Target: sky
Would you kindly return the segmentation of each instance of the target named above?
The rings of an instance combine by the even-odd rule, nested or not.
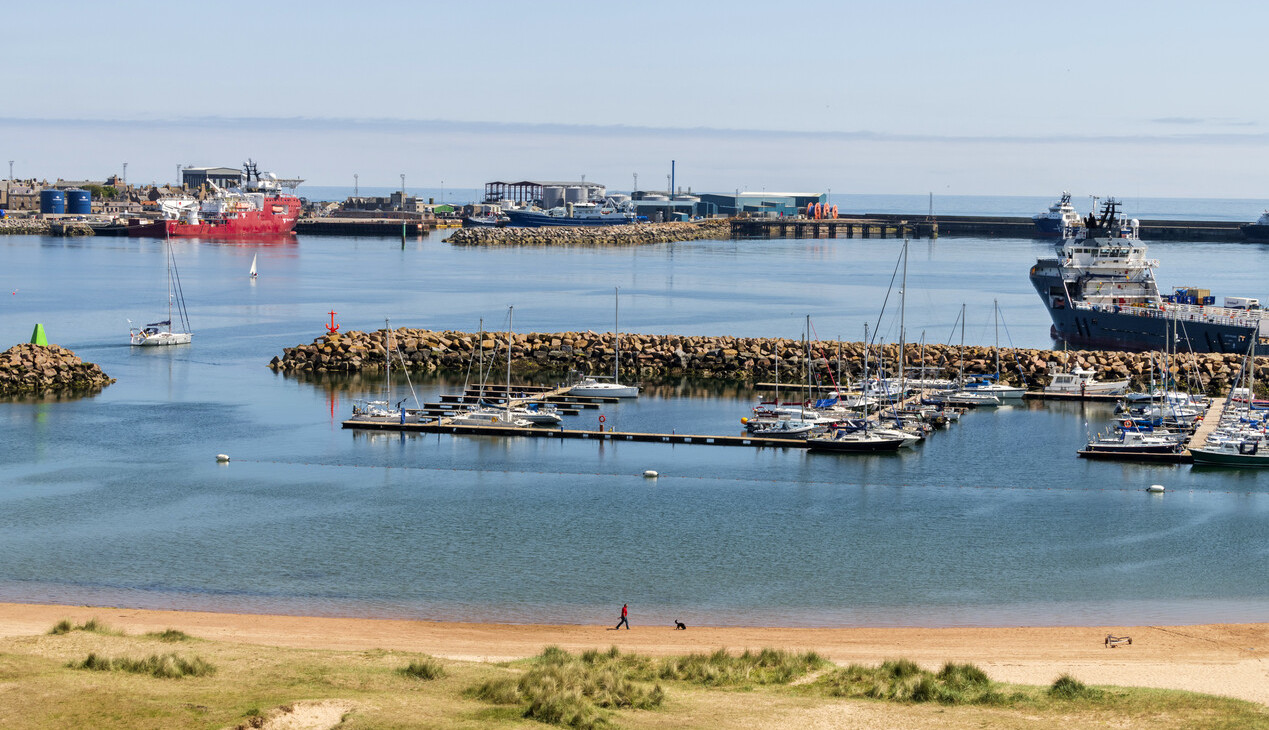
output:
[[[679,185],[703,192],[747,189],[975,195],[1054,195],[1066,188],[1126,196],[1269,198],[1269,95],[1263,94],[1269,4],[1246,2],[819,2],[783,3],[644,0],[638,3],[332,3],[106,3],[65,0],[5,8],[0,61],[9,72],[0,99],[0,148],[18,178],[100,179],[127,168],[129,182],[173,181],[179,164],[237,166],[249,157],[282,176],[330,185],[396,186],[404,173],[412,186],[476,188],[490,180],[587,178],[615,189],[663,188],[673,159]]]

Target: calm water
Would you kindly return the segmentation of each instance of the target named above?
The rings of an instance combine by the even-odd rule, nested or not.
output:
[[[231,610],[601,624],[628,601],[636,623],[871,625],[1134,623],[1264,620],[1269,601],[1269,477],[1250,472],[1087,463],[1073,451],[1111,416],[1106,406],[1019,406],[972,413],[913,452],[855,459],[775,450],[362,434],[339,429],[353,398],[379,391],[373,378],[308,382],[273,374],[265,364],[284,347],[312,341],[333,308],[344,330],[394,326],[465,329],[504,327],[506,305],[515,305],[517,331],[610,330],[613,286],[622,287],[622,328],[628,331],[796,337],[808,313],[820,337],[860,338],[865,320],[875,327],[900,246],[895,240],[703,242],[632,249],[458,250],[440,240],[302,238],[288,245],[177,242],[175,249],[196,334],[193,347],[144,352],[124,345],[128,318],[149,322],[164,309],[163,249],[157,240],[0,237],[3,342],[25,342],[35,324],[119,381],[91,399],[0,404],[0,599]],[[907,314],[909,337],[948,342],[962,301],[968,304],[966,341],[990,345],[992,298],[1002,305],[1002,343],[1047,346],[1048,319],[1026,280],[1027,269],[1049,246],[1032,241],[947,239],[912,243]],[[603,409],[616,429],[736,433],[754,394],[728,385],[685,383],[657,387],[637,401]],[[1152,244],[1163,284],[1206,286],[1218,294],[1266,295],[1264,247],[1223,244]],[[897,332],[893,300],[880,326],[891,340]],[[415,382],[421,399],[453,387]],[[260,280],[251,284],[245,272],[258,251]],[[1166,483],[1170,493],[1148,497],[1141,488]],[[594,427],[594,411],[567,425]],[[639,477],[646,468],[662,472],[655,482]]]

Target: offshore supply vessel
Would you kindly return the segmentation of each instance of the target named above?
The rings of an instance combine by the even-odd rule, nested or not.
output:
[[[1066,226],[1054,258],[1040,258],[1030,270],[1030,279],[1052,318],[1051,336],[1056,340],[1079,346],[1138,351],[1171,348],[1196,352],[1247,353],[1254,345],[1256,354],[1269,356],[1269,313],[1259,308],[1258,299],[1227,297],[1220,307],[1207,290],[1177,289],[1173,295],[1160,294],[1153,273],[1159,262],[1146,258],[1146,246],[1139,241],[1139,221],[1120,215],[1118,200],[1106,200],[1100,215],[1089,214],[1081,227]]]
[[[259,173],[254,163],[249,161],[244,165],[243,184],[238,188],[223,189],[210,182],[214,194],[200,201],[191,197],[165,198],[158,201],[162,218],[152,221],[133,221],[128,226],[128,236],[168,237],[233,238],[288,235],[292,233],[301,211],[302,201],[294,195],[282,192],[282,183],[271,173]]]

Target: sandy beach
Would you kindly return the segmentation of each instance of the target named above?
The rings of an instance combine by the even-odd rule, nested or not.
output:
[[[97,607],[0,603],[0,638],[41,635],[62,618],[80,621],[94,618],[132,634],[175,628],[201,638],[255,645],[313,649],[352,650],[381,649],[422,652],[455,660],[499,661],[532,656],[549,644],[575,650],[616,645],[624,650],[655,655],[673,655],[727,648],[815,650],[836,663],[872,663],[903,656],[934,669],[945,661],[974,662],[997,681],[1045,685],[1066,672],[1086,683],[1190,690],[1269,704],[1269,623],[1160,626],[945,628],[834,628],[690,627],[682,632],[671,626],[640,626],[637,611],[632,609],[632,630],[615,631],[606,626],[482,624],[397,620],[232,614]],[[1106,635],[1131,636],[1132,644],[1106,648]]]

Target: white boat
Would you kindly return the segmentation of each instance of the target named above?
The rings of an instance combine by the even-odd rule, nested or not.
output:
[[[167,266],[168,315],[166,320],[151,323],[139,328],[130,328],[130,344],[134,346],[162,346],[190,344],[192,339],[178,272],[170,244],[165,241]],[[179,319],[180,327],[173,327],[173,314]]]
[[[619,378],[620,362],[619,298],[619,289],[615,288],[614,371],[611,381],[598,376],[587,377],[572,387],[567,393],[573,396],[596,397],[637,398],[639,389],[637,385],[622,385]]]
[[[475,426],[499,426],[528,427],[533,425],[530,421],[508,416],[508,410],[504,408],[487,407],[463,412],[456,415],[449,422],[454,425]]]
[[[534,425],[532,421],[517,415],[511,396],[511,365],[513,345],[513,307],[508,307],[508,314],[506,381],[506,398],[504,407],[485,406],[459,413],[451,418],[450,423],[454,425],[481,426],[526,427]],[[558,414],[554,414],[556,423],[559,419]]]
[[[510,413],[513,420],[523,420],[535,425],[553,425],[561,423],[562,418],[558,412],[558,408],[553,404],[532,402],[521,405],[512,405]]]
[[[257,260],[258,254],[253,254],[253,259],[250,268],[249,274],[251,279],[254,280],[257,278]]]
[[[373,400],[363,399],[354,401],[352,415],[349,421],[376,423],[418,423],[421,419],[418,410],[411,414],[404,406],[404,399],[393,406],[392,401],[391,363],[393,350],[391,339],[390,321],[385,318],[385,395],[383,400]]]
[[[819,425],[814,422],[795,419],[781,419],[750,430],[754,436],[760,436],[770,438],[783,438],[804,439]]]
[[[1125,393],[1129,385],[1129,380],[1095,381],[1096,368],[1085,369],[1077,366],[1067,372],[1059,372],[1051,368],[1051,383],[1044,388],[1044,393],[1086,395],[1116,395]]]

